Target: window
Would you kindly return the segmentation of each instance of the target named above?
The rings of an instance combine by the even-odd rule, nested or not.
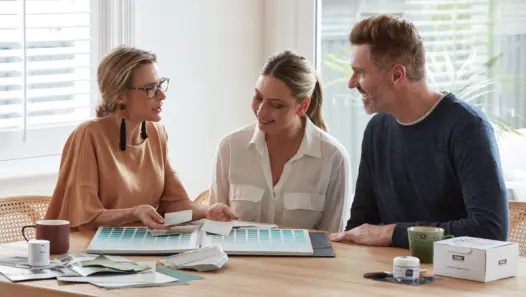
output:
[[[347,82],[352,72],[349,66],[350,47],[348,39],[348,34],[355,23],[364,18],[383,13],[388,13],[406,18],[416,25],[424,41],[428,71],[427,80],[436,90],[448,90],[454,92],[460,99],[467,100],[482,109],[495,124],[499,136],[509,128],[518,129],[526,127],[526,105],[524,101],[526,93],[526,56],[522,53],[526,52],[526,2],[518,0],[439,0],[435,1],[419,0],[321,0],[321,10],[318,14],[320,25],[318,40],[318,64],[325,87],[324,113],[329,126],[329,132],[339,139],[349,151],[352,164],[353,183],[355,181],[360,157],[363,132],[367,123],[371,116],[365,114],[358,91],[347,89]]]
[[[94,27],[95,23],[92,6],[96,1],[84,0],[0,0],[0,140],[0,161],[59,155],[67,137],[79,122],[89,119],[92,115],[95,94],[94,67],[98,58],[94,53],[98,53]]]

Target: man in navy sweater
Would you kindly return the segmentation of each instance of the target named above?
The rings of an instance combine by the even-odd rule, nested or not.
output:
[[[457,98],[451,93],[439,93],[430,89],[425,80],[425,56],[423,43],[414,25],[407,21],[386,15],[366,19],[355,25],[350,35],[350,41],[354,48],[351,60],[353,74],[349,82],[349,88],[356,88],[362,95],[365,109],[369,114],[376,113],[368,124],[363,137],[361,158],[354,199],[346,231],[330,235],[333,241],[350,241],[358,244],[409,248],[407,228],[411,226],[437,226],[445,229],[445,233],[457,236],[468,236],[507,241],[509,222],[508,201],[500,164],[499,155],[492,127],[483,113]]]

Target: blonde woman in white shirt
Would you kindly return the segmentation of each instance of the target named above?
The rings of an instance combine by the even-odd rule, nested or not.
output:
[[[334,138],[325,132],[326,126],[322,116],[322,90],[316,74],[306,59],[286,50],[271,57],[264,66],[255,86],[252,108],[257,119],[255,123],[231,133],[222,139],[218,147],[210,190],[210,204],[214,204],[209,211],[222,213],[228,204],[232,211],[240,220],[276,224],[283,227],[316,229],[333,232],[344,230],[349,206],[349,159],[345,148]]]

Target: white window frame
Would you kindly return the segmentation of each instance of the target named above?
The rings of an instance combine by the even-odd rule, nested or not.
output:
[[[68,136],[78,123],[60,125],[42,128],[30,128],[26,129],[25,142],[19,143],[24,140],[24,131],[6,131],[0,132],[0,153],[0,184],[18,179],[37,178],[45,176],[55,176],[58,172],[62,149]],[[91,0],[92,35],[91,46],[93,57],[91,68],[92,85],[91,106],[91,118],[95,117],[95,107],[99,99],[99,95],[96,77],[98,62],[103,56],[114,47],[123,44],[134,45],[134,0]]]
[[[287,49],[292,50],[301,55],[313,63],[313,66],[317,66],[318,61],[317,46],[319,32],[320,28],[319,19],[316,14],[321,7],[321,0],[264,0],[264,7],[265,14],[264,21],[265,32],[264,37],[265,50],[264,51],[265,59],[273,54]]]

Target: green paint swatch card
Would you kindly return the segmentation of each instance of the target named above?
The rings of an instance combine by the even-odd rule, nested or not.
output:
[[[148,265],[138,264],[134,262],[126,262],[114,261],[107,258],[103,255],[99,255],[98,257],[92,260],[80,262],[83,267],[98,266],[114,269],[119,271],[134,272],[140,272],[151,268]]]
[[[172,269],[165,268],[160,266],[156,267],[157,272],[170,276],[182,281],[190,281],[204,279],[204,277],[198,275],[187,273]]]

